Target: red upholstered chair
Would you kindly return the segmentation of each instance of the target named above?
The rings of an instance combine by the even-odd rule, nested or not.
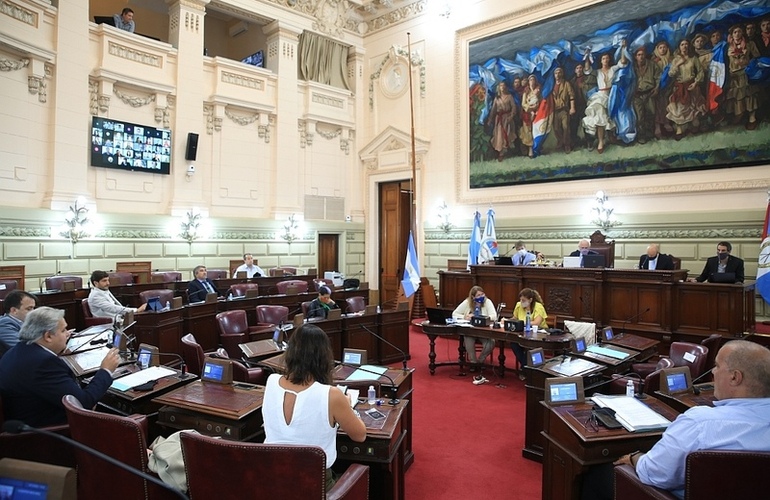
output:
[[[258,305],[256,308],[258,322],[262,324],[279,325],[283,322],[288,322],[288,307],[277,305]]]
[[[689,454],[686,460],[684,500],[719,499],[737,499],[760,498],[770,487],[770,452],[735,451],[727,450],[700,450]],[[624,500],[673,499],[678,498],[667,491],[641,483],[634,468],[629,465],[615,466],[615,498]]]
[[[85,326],[88,327],[101,324],[106,324],[114,322],[112,318],[100,317],[93,317],[87,299],[81,299],[81,308],[83,313],[84,321]]]
[[[161,272],[151,272],[151,283],[165,283],[178,281],[182,281],[182,273],[177,271],[165,271]]]
[[[18,285],[16,280],[0,280],[0,300],[4,300],[7,295],[13,291],[17,289],[17,285]]]
[[[57,275],[45,279],[45,286],[47,290],[63,290],[63,282],[72,282],[75,289],[82,288],[82,278],[77,276],[69,275]]]
[[[330,288],[332,290],[334,290],[334,285],[333,280],[329,279],[325,279],[317,278],[313,280],[315,286],[315,290],[317,291],[319,290],[321,286],[326,286]]]
[[[313,302],[311,301],[303,301],[301,305],[302,313],[306,318],[307,316],[310,305]]]
[[[132,273],[128,272],[120,271],[108,273],[110,281],[110,285],[119,285],[134,284],[134,277]]]
[[[687,342],[673,342],[670,347],[669,356],[675,367],[689,366],[692,379],[694,379],[701,375],[706,369],[706,362],[709,349],[704,346]],[[650,373],[656,370],[658,359],[653,362],[632,364],[632,370],[642,377],[646,377]]]
[[[182,347],[182,355],[188,369],[188,372],[200,375],[204,364],[205,354],[202,348],[195,338],[193,334],[189,333],[181,337]]]
[[[219,348],[215,353],[211,354],[212,357],[223,359],[227,359],[232,362],[233,372],[233,380],[239,382],[243,382],[260,385],[265,385],[269,372],[261,367],[248,367],[241,359],[230,357],[227,351],[223,348]]]
[[[700,344],[708,348],[708,354],[706,359],[705,370],[711,370],[714,366],[717,353],[721,346],[723,339],[720,334],[713,334],[701,341]],[[713,380],[713,376],[709,374],[700,381],[705,382]]]
[[[258,284],[254,283],[248,283],[244,284],[235,284],[231,285],[229,293],[232,293],[233,297],[245,297],[248,290],[254,290],[258,293],[259,287],[258,289]]]
[[[222,279],[228,279],[228,271],[224,269],[207,269],[207,278],[211,280]]]
[[[605,267],[610,268],[614,268],[615,246],[615,240],[607,240],[605,235],[600,230],[596,230],[590,237],[590,242],[591,246],[590,249],[605,257]]]
[[[65,395],[62,399],[68,418],[72,438],[77,441],[150,475],[155,475],[148,468],[147,444],[148,421],[145,415],[136,415],[126,417],[84,409],[77,398],[71,395]],[[179,497],[155,484],[117,467],[94,455],[75,449],[78,473],[78,500],[129,499],[163,499]]]
[[[250,327],[248,324],[247,316],[245,311],[239,309],[216,314],[217,325],[219,330],[220,343],[231,358],[238,359],[242,358],[242,353],[238,345],[253,340],[259,340],[250,338],[252,333],[268,333],[272,336],[273,328],[271,324],[267,329],[265,324],[258,327]]]
[[[173,301],[174,295],[174,291],[167,289],[153,289],[140,292],[139,295],[141,303],[147,303],[150,298],[155,297],[159,297],[161,305],[165,307],[166,303]]]
[[[308,288],[308,283],[303,280],[286,280],[275,283],[279,294],[291,294],[302,293],[307,292]]]
[[[72,446],[55,438],[32,432],[23,432],[15,434],[8,432],[0,432],[0,458],[10,458],[52,464],[67,467],[76,467],[74,450]],[[43,427],[44,430],[65,436],[70,437],[69,425]],[[5,422],[2,406],[2,401],[0,398],[0,425]]]
[[[279,498],[312,499],[368,499],[369,467],[359,464],[352,464],[329,492],[325,492],[326,471],[325,454],[319,447],[294,445],[273,445],[225,440],[191,433],[181,433],[181,442],[191,499],[240,500],[244,498],[255,500],[271,500]]]
[[[355,313],[363,311],[366,309],[366,305],[365,298],[361,296],[357,296],[353,297],[350,297],[346,299],[347,306],[345,312],[348,313]]]

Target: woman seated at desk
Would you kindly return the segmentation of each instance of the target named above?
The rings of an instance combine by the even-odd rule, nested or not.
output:
[[[526,321],[527,313],[530,313],[530,324],[544,330],[548,328],[546,321],[547,315],[542,299],[538,292],[529,288],[523,288],[519,294],[519,300],[514,308],[512,320],[517,320]],[[514,353],[519,363],[522,367],[526,365],[526,351],[519,344],[514,342],[511,346]],[[525,379],[524,373],[520,371],[519,376],[521,380]]]
[[[291,444],[320,446],[326,454],[327,479],[326,486],[327,492],[336,481],[332,474],[331,468],[337,457],[336,437],[338,425],[353,441],[362,442],[366,439],[366,426],[352,409],[347,398],[342,392],[331,385],[334,362],[330,341],[325,332],[316,325],[305,324],[294,333],[285,354],[286,375],[273,374],[267,379],[262,408],[266,444]]]
[[[459,304],[452,314],[452,317],[456,319],[467,320],[474,316],[488,316],[490,321],[497,321],[497,313],[494,305],[491,300],[486,297],[483,289],[479,286],[473,286],[470,290],[468,298]],[[469,363],[471,364],[471,371],[475,371],[491,353],[494,348],[494,340],[490,339],[473,337],[464,335],[464,344]],[[475,343],[478,339],[482,344],[482,350],[480,354],[480,359],[477,359],[475,349]],[[477,382],[484,378],[480,375],[473,381]]]
[[[324,285],[320,287],[319,286],[318,297],[311,302],[308,308],[307,319],[327,319],[328,311],[332,309],[339,309],[339,307],[331,298],[331,289],[327,286]]]

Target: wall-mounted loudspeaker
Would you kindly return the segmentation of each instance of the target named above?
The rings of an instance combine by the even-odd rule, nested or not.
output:
[[[195,161],[197,156],[197,151],[199,135],[194,133],[188,133],[186,149],[185,156],[185,160],[191,161]]]

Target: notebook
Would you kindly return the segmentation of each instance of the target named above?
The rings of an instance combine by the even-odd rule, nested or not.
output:
[[[692,382],[689,367],[684,366],[682,367],[676,367],[662,370],[661,375],[661,392],[668,394],[678,394],[690,392],[692,389]]]
[[[446,319],[452,317],[452,311],[446,309],[426,307],[426,312],[430,323],[442,325],[446,324]]]
[[[581,256],[565,256],[563,259],[563,268],[576,268],[581,267]]]

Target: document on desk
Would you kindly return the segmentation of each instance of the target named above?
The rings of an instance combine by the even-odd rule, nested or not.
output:
[[[349,381],[375,380],[380,377],[377,375],[382,375],[387,371],[387,367],[376,366],[372,365],[363,365],[358,369],[356,370],[347,377],[346,380]]]
[[[591,398],[597,406],[610,408],[615,411],[615,418],[625,428],[630,432],[655,430],[658,429],[665,429],[671,422],[634,397],[622,396],[613,396],[595,395]]]
[[[630,356],[630,354],[613,349],[601,346],[595,344],[590,346],[586,350],[589,352],[606,356],[621,360],[622,360]]]
[[[130,375],[114,380],[110,387],[120,391],[127,391],[137,386],[169,376],[178,373],[174,370],[160,366],[155,366],[142,370],[138,371]]]

